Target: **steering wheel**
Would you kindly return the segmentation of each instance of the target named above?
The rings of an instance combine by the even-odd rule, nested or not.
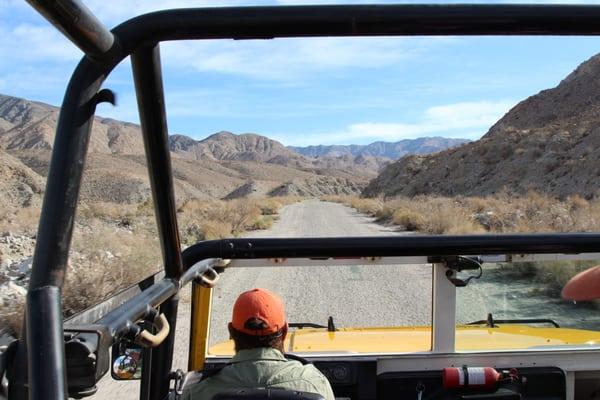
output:
[[[284,353],[284,357],[289,360],[294,360],[299,362],[303,365],[312,364],[310,361],[302,357],[292,353]]]

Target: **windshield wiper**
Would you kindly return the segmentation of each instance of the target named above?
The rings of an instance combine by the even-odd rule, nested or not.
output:
[[[466,325],[485,325],[492,328],[499,326],[495,324],[516,324],[520,323],[531,324],[548,324],[552,325],[556,328],[560,328],[560,325],[552,319],[494,319],[491,313],[489,313],[486,320],[481,320],[468,323]]]
[[[329,315],[327,326],[322,325],[314,323],[306,322],[299,322],[289,323],[289,327],[292,328],[296,328],[300,329],[305,328],[327,328],[328,333],[329,332],[333,332],[337,331],[337,329],[333,321],[333,317]]]

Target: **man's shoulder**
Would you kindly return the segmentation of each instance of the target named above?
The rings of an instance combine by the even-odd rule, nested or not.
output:
[[[290,361],[286,362],[282,369],[283,370],[292,374],[293,375],[297,375],[300,377],[316,377],[326,379],[322,372],[315,367],[314,365],[310,364],[306,364],[304,365],[299,362],[294,360],[295,361]]]
[[[312,364],[303,365],[296,361],[288,361],[278,372],[271,377],[270,382],[273,385],[288,383],[292,385],[296,382],[298,383],[302,382],[306,385],[319,389],[329,385],[327,378]]]

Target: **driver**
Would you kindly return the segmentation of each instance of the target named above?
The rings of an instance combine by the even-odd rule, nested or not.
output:
[[[231,389],[262,389],[277,388],[321,394],[326,400],[335,400],[332,389],[326,377],[312,365],[302,365],[299,361],[287,360],[284,355],[284,341],[288,331],[283,302],[277,295],[265,289],[256,288],[241,294],[234,304],[232,320],[227,326],[234,342],[236,353],[228,365],[215,375],[191,387],[184,392],[183,400],[211,399],[219,392]]]

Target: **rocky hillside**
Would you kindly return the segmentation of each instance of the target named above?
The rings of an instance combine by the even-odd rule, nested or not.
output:
[[[301,147],[290,146],[288,148],[300,154],[310,157],[330,157],[349,156],[380,157],[395,160],[409,154],[428,154],[459,146],[468,142],[466,139],[455,139],[439,137],[425,137],[423,138],[402,140],[397,142],[387,142],[379,141],[366,145],[324,145]]]
[[[40,196],[44,187],[44,181],[42,177],[34,171],[26,166],[18,159],[1,150],[0,151],[0,213],[5,214],[14,212],[17,208],[40,205]],[[0,214],[0,218],[5,216]]]
[[[0,147],[9,150],[51,149],[54,141],[54,136],[59,113],[59,108],[42,103],[13,97],[0,94]],[[114,120],[107,118],[96,117],[93,124],[90,146],[90,152],[109,154],[143,154],[144,148],[139,126],[134,124]]]
[[[249,181],[255,182],[255,187],[250,193],[263,196],[287,182],[303,182],[319,175],[333,178],[316,181],[315,194],[351,190],[357,194],[375,174],[380,165],[372,160],[360,160],[353,166],[353,159],[319,161],[302,156],[286,148],[281,144],[263,136],[252,134],[237,135],[227,132],[221,132],[200,141],[181,135],[172,136],[170,141],[177,199],[238,197],[245,190],[235,191]],[[0,95],[0,150],[1,190],[0,207],[9,210],[40,202],[49,164],[59,109],[42,103]],[[89,152],[81,191],[84,201],[99,201],[125,203],[136,203],[147,199],[151,193],[145,163],[143,142],[140,129],[138,125],[97,117],[93,125]],[[346,187],[346,179],[353,183]]]
[[[434,194],[453,195],[481,195],[495,193],[503,190],[515,193],[523,193],[530,189],[560,197],[576,193],[589,197],[597,194],[600,175],[600,55],[596,55],[581,65],[555,88],[543,91],[519,103],[494,125],[482,139],[457,148],[426,156],[407,156],[385,168],[382,172],[363,192],[364,196]]]
[[[237,135],[230,132],[223,131],[212,135],[200,141],[195,140],[183,135],[174,135],[170,137],[170,148],[176,154],[186,158],[198,160],[239,161],[249,161],[262,162],[302,168],[310,168],[312,164],[310,160],[288,149],[280,143],[264,136],[249,133]]]
[[[170,137],[170,148],[176,155],[190,159],[199,160],[238,161],[253,161],[288,166],[305,170],[323,171],[324,174],[330,174],[330,171],[345,171],[366,179],[376,176],[383,166],[387,165],[391,160],[387,158],[365,154],[357,154],[343,153],[337,154],[333,152],[327,155],[315,156],[308,154],[301,154],[292,147],[286,147],[279,142],[260,135],[247,133],[237,135],[230,132],[223,131],[198,141],[183,135],[174,135]]]

